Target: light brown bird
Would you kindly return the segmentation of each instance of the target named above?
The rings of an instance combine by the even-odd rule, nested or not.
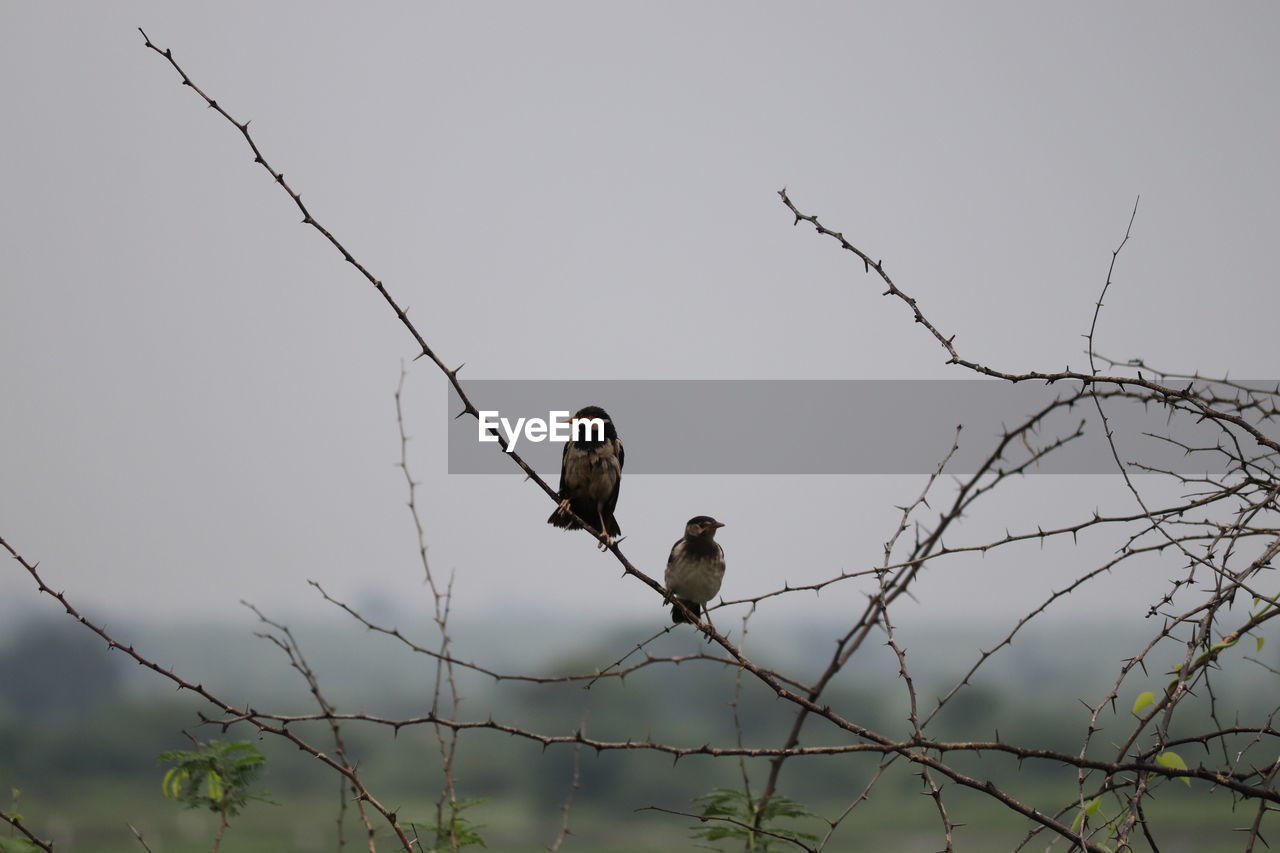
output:
[[[704,605],[719,593],[725,571],[724,549],[714,540],[716,530],[726,525],[708,516],[696,516],[687,522],[684,536],[674,544],[671,550],[664,575],[664,582],[671,594],[698,616],[705,612]],[[690,621],[678,605],[672,604],[672,622],[677,623]]]

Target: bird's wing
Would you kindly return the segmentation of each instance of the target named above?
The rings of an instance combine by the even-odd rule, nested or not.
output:
[[[612,514],[616,507],[620,491],[621,475],[624,453],[620,440],[616,445],[617,449],[618,468],[616,477],[610,494],[605,502],[604,508],[608,514]]]
[[[664,585],[670,588],[672,581],[671,574],[673,566],[675,562],[677,549],[683,540],[683,538],[674,543],[670,552],[664,574]]]
[[[562,461],[558,491],[561,498],[567,497],[565,489],[566,489],[567,465],[569,451],[572,446],[572,442],[570,441],[565,443],[562,452]]]

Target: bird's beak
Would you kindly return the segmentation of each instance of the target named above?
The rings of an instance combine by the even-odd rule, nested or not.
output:
[[[726,526],[726,524],[718,521],[710,524],[706,525],[706,528],[711,529],[721,528]]]

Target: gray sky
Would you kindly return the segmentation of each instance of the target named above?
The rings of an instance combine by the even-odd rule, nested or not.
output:
[[[391,289],[446,361],[468,363],[463,378],[950,378],[939,348],[848,254],[792,222],[774,192],[785,184],[796,203],[874,255],[971,358],[1008,369],[1086,368],[1081,337],[1137,194],[1142,204],[1099,326],[1099,349],[1172,369],[1276,377],[1274,252],[1280,199],[1279,8],[1266,3],[604,4],[0,3],[0,90],[5,118],[0,298],[0,533],[78,600],[122,618],[178,614],[241,619],[240,597],[287,614],[324,611],[306,578],[364,605],[413,606],[423,594],[398,460],[392,393],[413,342],[375,294],[310,228],[252,159],[242,139],[141,42],[139,25],[241,121],[324,223]],[[404,392],[432,565],[455,573],[460,616],[520,606],[564,617],[662,616],[651,593],[628,579],[585,538],[548,528],[549,500],[517,476],[447,476],[443,377],[419,361]],[[705,512],[726,521],[727,595],[738,597],[871,565],[920,478],[632,477],[625,479],[618,511],[632,560],[657,576],[686,518]],[[1072,577],[1077,565],[1041,565],[1033,547],[1004,561],[954,561],[917,589],[920,613],[951,612],[981,589],[999,588],[1014,608]],[[1032,478],[974,520],[973,534],[1129,505],[1114,478]],[[0,614],[45,607],[22,571],[0,570]],[[776,607],[835,616],[863,600],[851,589]],[[1107,580],[1096,600],[1159,583],[1173,568],[1151,564],[1148,577]]]

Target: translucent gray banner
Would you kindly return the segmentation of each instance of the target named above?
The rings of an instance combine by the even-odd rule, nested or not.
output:
[[[546,421],[593,403],[608,410],[625,448],[627,474],[920,474],[932,472],[951,446],[957,425],[963,425],[959,448],[946,468],[952,474],[975,474],[994,451],[1002,435],[1026,422],[1034,414],[1077,393],[1078,385],[976,380],[469,380],[466,385],[469,397],[505,435],[522,419]],[[1188,447],[1216,447],[1222,430],[1183,413],[1170,419],[1167,407],[1116,396],[1102,402],[1124,460],[1186,475],[1224,473],[1230,461],[1220,452],[1187,453],[1183,447],[1152,436],[1167,436]],[[1072,435],[1083,422],[1083,435],[1044,455],[1025,470],[1029,474],[1114,474],[1118,471],[1092,399],[1085,398],[1050,412],[1033,432],[1010,442],[1000,469],[1023,464],[1057,440]],[[463,407],[450,387],[448,461],[450,474],[521,473],[495,443],[481,441],[475,418],[452,419]],[[514,449],[545,478],[557,478],[563,443],[542,438],[536,426],[530,434],[521,429]],[[1251,388],[1274,389],[1275,381],[1239,382]],[[1251,440],[1240,445],[1248,455],[1259,452]]]

